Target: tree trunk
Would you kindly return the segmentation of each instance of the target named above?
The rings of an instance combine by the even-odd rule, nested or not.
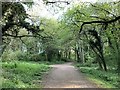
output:
[[[101,60],[103,64],[104,70],[107,71],[107,68],[105,60],[103,54],[101,54]]]
[[[77,62],[77,51],[76,46],[74,51],[75,59]]]
[[[101,62],[100,63],[101,59],[100,61],[101,58],[97,55],[96,56],[96,61],[98,62],[100,69],[104,70],[102,69],[104,69]]]
[[[71,59],[71,50],[69,50],[68,55],[68,59]]]
[[[77,62],[80,62],[80,59],[79,52],[80,51],[76,50],[77,58]]]

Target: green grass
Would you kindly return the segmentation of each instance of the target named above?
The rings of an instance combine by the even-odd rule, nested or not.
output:
[[[88,78],[100,86],[100,87],[105,88],[117,88],[118,86],[118,78],[119,80],[117,73],[114,72],[116,71],[109,71],[107,72],[99,70],[95,67],[91,67],[83,66],[79,64],[77,64],[76,67],[78,67],[79,70],[83,73],[85,73]]]
[[[2,77],[2,88],[30,88],[41,87],[39,82],[41,81],[42,76],[45,72],[49,70],[49,66],[45,64],[41,63],[31,62],[19,61],[16,61],[12,62],[2,62],[2,70],[3,68]]]

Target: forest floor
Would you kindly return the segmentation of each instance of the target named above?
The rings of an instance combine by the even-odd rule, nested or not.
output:
[[[52,68],[44,77],[42,80],[43,89],[44,88],[98,88],[98,86],[94,83],[86,78],[85,75],[78,70],[73,66],[73,63],[67,63],[63,64],[60,64],[50,65]]]

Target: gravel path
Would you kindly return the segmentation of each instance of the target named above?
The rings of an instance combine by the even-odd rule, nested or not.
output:
[[[45,76],[42,81],[42,84],[44,88],[97,88],[97,85],[90,81],[84,77],[84,74],[83,74],[76,69],[72,64],[73,63],[64,63],[66,64],[61,64],[51,65],[51,67],[53,67]]]

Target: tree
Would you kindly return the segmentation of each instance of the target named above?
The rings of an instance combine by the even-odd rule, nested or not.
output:
[[[71,28],[72,26],[75,29],[76,26],[76,32],[80,34],[75,36],[78,37],[79,35],[79,38],[77,38],[77,42],[80,43],[81,41],[90,44],[91,49],[93,50],[96,55],[96,57],[99,57],[98,62],[100,67],[107,71],[107,67],[105,57],[105,53],[103,52],[107,51],[103,48],[105,48],[106,38],[107,38],[111,39],[109,37],[105,35],[106,31],[104,30],[110,30],[111,32],[111,28],[110,26],[114,24],[114,29],[119,29],[118,26],[120,17],[118,13],[118,8],[119,2],[114,2],[116,3],[94,3],[96,4],[88,3],[87,4],[83,3],[80,7],[80,5],[76,5],[74,6],[66,12],[67,13],[63,16],[66,26]],[[85,50],[85,47],[89,45],[84,45],[84,47],[81,47],[83,45],[77,45],[79,46]],[[110,43],[111,40],[110,39],[108,43]],[[116,44],[115,46],[116,48],[118,44]],[[81,30],[77,30],[79,27],[80,29]],[[84,39],[86,36],[86,40]],[[87,50],[85,53],[88,52]],[[112,8],[113,6],[114,8],[114,9]],[[78,57],[80,60],[79,56]],[[113,38],[112,36],[111,38]],[[120,49],[116,49],[118,50]],[[119,51],[115,51],[117,52]]]
[[[28,18],[28,17],[22,3],[18,2],[2,2],[2,40],[3,44],[2,51],[3,52],[7,44],[8,46],[9,42],[8,40],[7,42],[7,39],[11,39],[10,37],[18,38],[27,37],[43,37],[39,34],[37,33],[41,31],[40,30],[38,26],[32,25],[24,20],[27,18]],[[22,28],[26,28],[26,31],[29,33],[26,35],[19,35],[20,29]],[[28,4],[27,2],[26,4]]]

